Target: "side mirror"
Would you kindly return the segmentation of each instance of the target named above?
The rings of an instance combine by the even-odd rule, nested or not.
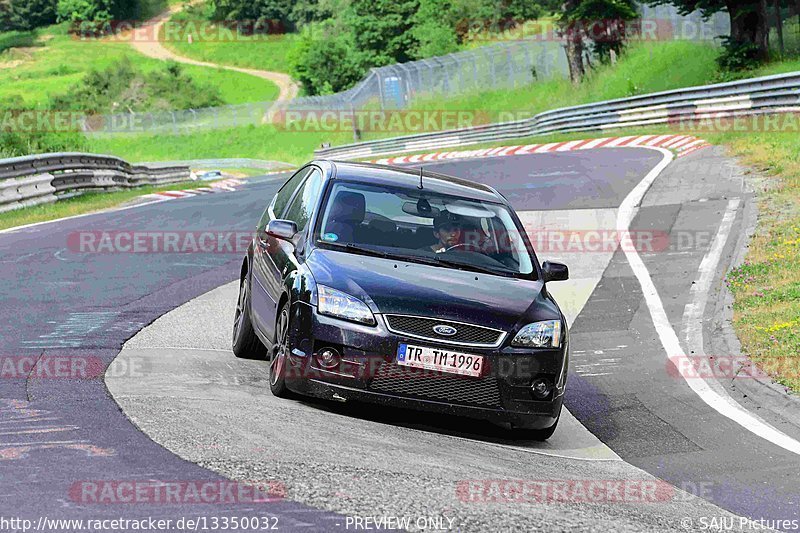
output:
[[[271,220],[268,225],[266,231],[267,234],[276,238],[289,241],[297,234],[298,230],[297,225],[295,222],[287,220],[275,219],[277,220]]]
[[[546,261],[542,265],[543,273],[545,282],[554,281],[564,281],[569,279],[569,270],[567,266],[561,263]]]

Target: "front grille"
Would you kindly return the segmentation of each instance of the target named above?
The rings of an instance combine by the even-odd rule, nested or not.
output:
[[[415,373],[406,368],[391,363],[383,362],[368,387],[373,391],[398,394],[407,397],[445,401],[451,403],[497,408],[501,407],[500,394],[496,378],[490,377],[475,378],[460,376],[452,376],[430,373]]]
[[[432,318],[401,315],[385,315],[390,331],[400,334],[452,343],[491,347],[499,345],[505,334],[502,330]],[[436,333],[433,328],[438,325],[447,325],[456,329],[457,333],[451,336],[447,336]]]

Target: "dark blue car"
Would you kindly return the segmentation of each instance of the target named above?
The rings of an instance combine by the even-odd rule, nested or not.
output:
[[[277,193],[261,218],[241,270],[241,282],[233,332],[233,352],[240,357],[270,359],[270,388],[280,398],[296,393],[341,401],[366,401],[488,420],[501,425],[527,429],[534,438],[547,439],[555,430],[562,407],[569,355],[569,337],[565,318],[547,288],[547,282],[568,279],[567,266],[546,262],[540,266],[520,221],[504,197],[489,186],[419,170],[365,164],[315,161],[296,172]]]

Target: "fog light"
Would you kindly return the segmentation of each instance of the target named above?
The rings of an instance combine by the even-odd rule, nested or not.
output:
[[[329,347],[325,347],[316,354],[316,360],[319,366],[326,369],[331,369],[335,368],[340,364],[341,358],[337,350]]]
[[[532,383],[531,388],[532,393],[535,398],[539,399],[543,399],[547,398],[550,394],[552,389],[550,382],[545,379],[537,379]]]

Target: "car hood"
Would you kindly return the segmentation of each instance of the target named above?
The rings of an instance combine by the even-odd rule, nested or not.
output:
[[[316,282],[347,293],[367,303],[375,313],[426,316],[478,324],[509,331],[521,324],[534,321],[560,318],[560,312],[554,301],[545,293],[542,282],[495,276],[473,272],[317,248],[307,259],[307,264]]]

